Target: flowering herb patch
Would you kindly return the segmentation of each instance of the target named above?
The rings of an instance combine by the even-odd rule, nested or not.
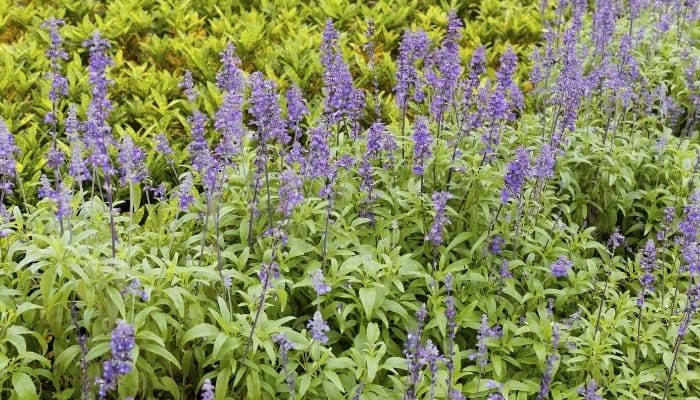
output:
[[[700,300],[700,190],[698,186],[700,100],[698,2],[597,1],[591,10],[587,2],[541,3],[542,43],[528,55],[506,48],[493,72],[486,67],[489,51],[466,41],[470,23],[458,9],[447,12],[442,36],[410,27],[397,39],[392,90],[382,90],[379,63],[392,61],[377,50],[378,22],[370,22],[359,46],[369,65],[369,79],[356,79],[355,65],[343,50],[344,36],[331,17],[320,24],[320,89],[246,68],[235,40],[219,49],[219,70],[207,79],[180,68],[176,92],[148,88],[159,107],[176,109],[177,131],[141,122],[138,133],[122,116],[135,103],[115,83],[122,55],[116,43],[98,31],[87,33],[81,42],[64,41],[62,34],[79,28],[53,16],[41,23],[48,69],[28,100],[38,103],[47,149],[43,154],[24,114],[6,113],[0,120],[0,398],[17,399],[317,399],[511,399],[692,398],[699,392],[697,311]]]

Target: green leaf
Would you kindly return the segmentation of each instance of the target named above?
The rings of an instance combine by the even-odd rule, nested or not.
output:
[[[343,385],[338,376],[334,371],[329,370],[325,370],[324,372],[324,376],[326,377],[328,381],[332,382],[336,389],[342,393],[346,392],[343,386]]]
[[[206,323],[202,323],[193,327],[186,332],[183,336],[181,340],[181,346],[191,341],[196,339],[200,339],[211,338],[215,336],[219,333],[219,329],[211,324]]]
[[[374,344],[378,340],[380,333],[379,329],[378,324],[374,323],[369,323],[367,326],[367,339],[369,343],[370,344]]]
[[[181,369],[181,366],[179,362],[166,348],[162,347],[150,342],[138,346],[140,350],[141,349],[147,351],[168,361],[174,365],[179,369]]]
[[[169,297],[172,302],[172,305],[180,318],[184,317],[185,310],[184,301],[180,293],[181,288],[177,287],[173,287],[165,289],[165,294]]]
[[[312,378],[311,374],[305,374],[300,377],[299,390],[298,396],[303,399],[311,384],[311,380]]]
[[[248,398],[255,399],[261,399],[260,383],[260,379],[258,373],[254,371],[249,371],[246,378],[246,386]]]
[[[125,307],[122,295],[117,288],[113,287],[109,287],[107,290],[107,294],[113,305],[116,306],[122,318],[126,318],[127,313]]]
[[[12,381],[13,389],[15,393],[18,400],[34,400],[38,398],[35,385],[30,376],[23,372],[15,372],[12,376]]]
[[[373,319],[372,318],[373,312],[377,296],[376,288],[360,288],[359,293],[360,299],[366,315],[369,320]]]
[[[366,357],[367,373],[367,381],[371,383],[374,379],[379,368],[379,360],[373,357],[369,356]]]

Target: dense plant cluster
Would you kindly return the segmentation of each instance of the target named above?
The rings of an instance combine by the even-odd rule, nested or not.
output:
[[[142,118],[137,132],[120,113],[145,107],[114,78],[124,53],[98,29],[68,42],[63,34],[83,31],[51,16],[41,23],[45,71],[34,81],[28,98],[1,105],[0,135],[0,397],[12,399],[174,399],[375,398],[431,399],[692,398],[700,389],[700,374],[696,372],[700,327],[694,318],[700,301],[700,193],[696,181],[700,158],[697,133],[700,120],[699,5],[694,1],[563,1],[538,4],[544,34],[525,64],[512,47],[503,49],[493,70],[487,61],[492,51],[480,46],[462,47],[470,32],[461,9],[450,9],[441,35],[403,24],[391,69],[380,68],[378,36],[392,24],[384,20],[362,22],[367,31],[356,37],[368,80],[357,79],[357,63],[348,62],[343,35],[332,17],[319,21],[318,88],[298,77],[251,70],[244,39],[221,42],[216,72],[163,69],[163,87],[146,88],[164,119],[173,111],[185,131]],[[301,30],[293,40],[307,41]]]

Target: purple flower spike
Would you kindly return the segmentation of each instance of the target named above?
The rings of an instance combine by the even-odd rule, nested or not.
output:
[[[279,202],[276,210],[279,211],[287,218],[291,217],[297,205],[301,204],[304,200],[304,197],[302,193],[303,185],[302,177],[297,174],[295,170],[288,168],[283,171],[280,177],[281,186],[279,187],[278,192]]]
[[[164,133],[160,133],[155,137],[156,143],[156,151],[160,154],[164,156],[168,164],[173,165],[174,162],[172,156],[174,152],[170,145],[168,138],[166,137]]]
[[[322,270],[318,269],[314,274],[312,278],[312,284],[318,296],[321,296],[330,292],[331,288],[325,281]]]
[[[470,360],[477,360],[477,364],[482,368],[486,366],[488,362],[488,357],[487,353],[488,349],[486,342],[487,338],[498,338],[502,336],[502,332],[501,327],[497,325],[493,328],[490,328],[487,315],[483,313],[479,332],[477,336],[477,351],[469,356]]]
[[[510,162],[507,167],[507,171],[504,177],[504,187],[501,193],[501,202],[504,206],[510,198],[519,199],[524,187],[525,182],[532,174],[530,163],[530,155],[528,150],[522,147],[518,147],[516,150],[516,159]]]
[[[445,226],[451,222],[445,215],[447,201],[453,197],[449,192],[435,192],[432,196],[433,206],[435,213],[434,221],[430,231],[425,237],[426,241],[430,241],[434,246],[440,245],[443,241],[442,234]]]
[[[194,102],[199,95],[198,91],[195,89],[192,74],[190,70],[186,70],[183,79],[179,85],[183,90],[187,98],[190,102]]]
[[[583,395],[585,400],[602,400],[602,396],[596,393],[597,386],[595,381],[591,380],[588,385],[582,386],[576,392]]]
[[[554,277],[565,277],[570,269],[573,267],[573,263],[565,256],[560,256],[551,266],[551,272]]]
[[[68,96],[68,81],[60,72],[60,60],[68,60],[68,54],[63,47],[63,40],[59,32],[59,28],[66,23],[62,20],[51,17],[41,24],[41,27],[48,30],[51,44],[45,55],[50,60],[51,71],[46,75],[46,79],[51,81],[51,87],[49,91],[49,98],[53,104],[58,102],[61,96]],[[45,116],[45,122],[50,123],[57,122],[53,110]]]
[[[136,183],[140,182],[148,176],[148,173],[145,164],[146,153],[139,148],[133,141],[129,135],[126,135],[122,140],[118,154],[119,170],[121,175],[120,182],[123,185],[129,183]]]
[[[253,118],[253,124],[257,127],[258,133],[258,140],[262,143],[271,143],[273,140],[285,145],[291,141],[286,132],[286,126],[284,121],[281,117],[281,109],[278,102],[277,85],[273,80],[264,79],[263,75],[259,72],[255,72],[250,76],[251,88],[251,95],[249,112]]]
[[[87,112],[87,120],[83,125],[85,136],[85,142],[91,153],[87,160],[93,168],[101,168],[105,175],[112,175],[116,172],[112,164],[107,147],[113,143],[112,131],[107,121],[113,106],[107,95],[108,88],[113,82],[106,77],[106,68],[114,65],[114,61],[106,55],[107,50],[111,48],[109,41],[101,36],[96,30],[91,38],[83,42],[83,46],[89,49],[89,82],[91,86],[91,93],[92,97]]]
[[[397,104],[402,110],[405,109],[409,98],[410,86],[412,82],[415,90],[414,100],[419,102],[423,101],[423,84],[422,79],[418,74],[416,63],[426,57],[430,45],[430,41],[425,31],[412,32],[407,29],[404,33],[402,41],[399,47],[399,57],[397,61],[396,84],[394,91]]]
[[[176,192],[178,198],[178,202],[179,208],[183,211],[188,211],[190,204],[194,203],[194,198],[191,193],[193,183],[192,174],[187,174]]]
[[[299,87],[295,84],[293,84],[286,94],[287,106],[288,113],[287,118],[289,122],[289,126],[294,130],[294,139],[297,140],[301,135],[301,131],[300,124],[305,115],[310,115],[302,93]]]
[[[215,388],[210,379],[206,379],[203,385],[202,384],[201,395],[201,400],[214,400],[215,394],[214,390]]]
[[[328,338],[324,333],[330,331],[328,324],[324,320],[320,312],[321,311],[316,311],[312,320],[307,323],[307,328],[310,332],[312,336],[312,340],[316,340],[324,344],[328,343]]]
[[[459,79],[462,73],[461,61],[459,55],[459,41],[461,37],[460,31],[462,27],[462,22],[457,16],[456,12],[453,8],[449,14],[449,18],[447,34],[442,43],[440,48],[434,51],[426,63],[426,70],[425,75],[427,80],[433,88],[433,97],[430,106],[430,112],[440,120],[447,108],[455,100]]]
[[[642,286],[641,291],[637,300],[637,304],[640,309],[643,306],[645,297],[654,292],[654,282],[656,278],[653,274],[654,268],[655,270],[658,264],[657,257],[657,251],[653,240],[648,240],[644,248],[641,263],[644,273],[640,279],[641,284]]]
[[[13,193],[13,184],[12,179],[14,179],[16,175],[16,166],[15,155],[19,152],[19,148],[15,145],[14,138],[10,132],[4,120],[0,117],[0,191],[1,191],[8,195]]]
[[[103,368],[103,374],[102,379],[98,378],[95,383],[99,385],[98,395],[100,399],[106,398],[108,391],[115,390],[118,377],[129,373],[132,369],[132,360],[130,354],[135,346],[135,326],[121,319],[112,333],[112,339],[110,343],[112,354],[111,360],[105,361]]]
[[[425,161],[432,156],[431,148],[433,143],[433,139],[428,129],[427,120],[424,116],[419,116],[415,122],[415,127],[413,137],[414,142],[413,173],[420,176],[424,175]]]
[[[72,202],[72,193],[65,183],[66,182],[62,182],[58,191],[51,186],[45,174],[40,177],[41,186],[38,191],[39,198],[43,199],[47,198],[53,201],[57,205],[56,215],[61,219],[66,218],[72,215],[71,200]]]
[[[321,62],[323,67],[324,95],[324,114],[327,124],[332,125],[341,122],[345,117],[352,128],[353,138],[358,134],[358,120],[361,115],[364,104],[364,92],[353,87],[353,80],[349,68],[344,62],[338,42],[339,34],[335,29],[331,19],[327,19],[322,39],[321,50]]]

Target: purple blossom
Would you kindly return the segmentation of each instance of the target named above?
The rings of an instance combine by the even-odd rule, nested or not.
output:
[[[611,252],[612,253],[624,243],[626,239],[624,235],[623,235],[619,232],[619,228],[616,227],[614,231],[611,235],[608,241],[607,245]]]
[[[487,400],[504,400],[504,398],[501,392],[503,389],[503,385],[496,381],[492,380],[488,380],[485,385],[487,389],[497,389],[497,393],[490,393],[487,398]]]
[[[672,228],[671,224],[672,224],[675,218],[675,211],[676,213],[675,207],[669,206],[664,211],[664,221],[662,227],[662,229],[657,232],[657,241],[663,241],[664,250],[666,248],[669,236],[672,234]]]
[[[130,354],[135,346],[135,326],[121,319],[113,331],[110,344],[112,353],[111,359],[105,362],[103,366],[103,374],[102,378],[96,380],[96,384],[100,384],[98,393],[100,399],[105,398],[108,391],[115,390],[118,377],[131,372],[132,368],[132,360]]]
[[[397,104],[401,110],[405,110],[410,92],[410,85],[413,83],[415,91],[414,94],[414,100],[420,102],[423,100],[423,84],[421,78],[418,74],[416,63],[426,57],[430,45],[430,41],[426,33],[421,30],[414,33],[407,28],[404,33],[402,41],[399,47],[399,56],[397,61],[396,84],[394,90]]]
[[[19,149],[15,144],[14,138],[10,132],[4,120],[0,117],[0,176],[2,180],[0,183],[0,192],[3,192],[8,195],[13,193],[13,184],[12,179],[16,178],[16,163],[15,159],[16,155],[19,151]]]
[[[287,107],[288,113],[287,118],[289,122],[289,126],[294,130],[294,139],[297,140],[301,135],[301,131],[300,124],[305,115],[310,115],[300,88],[296,84],[292,84],[291,88],[286,92]]]
[[[615,36],[615,33],[617,18],[619,11],[617,8],[615,3],[608,0],[596,0],[594,5],[593,24],[593,28],[591,29],[593,45],[595,49],[595,54],[603,55],[609,50],[608,46]]]
[[[458,82],[462,72],[461,61],[459,55],[459,46],[458,42],[461,37],[460,31],[462,27],[462,23],[458,18],[455,10],[453,8],[449,14],[449,18],[447,34],[442,43],[440,48],[432,52],[425,65],[425,76],[428,82],[433,87],[433,97],[430,106],[430,111],[439,121],[443,114],[454,99],[457,89]]]
[[[253,118],[252,123],[257,127],[258,133],[258,140],[262,143],[269,143],[275,140],[284,145],[289,143],[290,139],[286,132],[286,128],[285,123],[281,116],[281,109],[278,102],[277,85],[273,80],[264,79],[263,75],[259,72],[254,72],[249,79],[251,83],[251,94],[249,112]]]
[[[491,241],[490,252],[493,255],[497,255],[501,254],[503,245],[505,244],[505,240],[499,235],[495,235]]]
[[[188,147],[192,166],[199,174],[205,187],[207,193],[212,192],[216,185],[219,167],[210,150],[209,143],[204,135],[208,118],[200,111],[197,110],[187,119],[191,126],[191,131],[193,138]]]
[[[554,169],[556,161],[556,156],[562,152],[555,147],[545,142],[542,146],[539,154],[535,161],[535,165],[532,172],[533,176],[541,180],[554,178]]]
[[[318,296],[321,296],[330,292],[331,288],[325,281],[322,270],[318,269],[312,276],[312,284]]]
[[[222,278],[223,282],[222,282],[225,289],[230,290],[232,287],[233,282],[232,281],[232,277],[230,274],[226,273],[224,273]]]
[[[263,285],[265,288],[265,285],[267,289],[272,288],[273,280],[280,279],[281,277],[279,265],[273,261],[274,262],[268,263],[262,262],[260,271],[258,273],[258,277]]]
[[[210,379],[206,379],[201,389],[201,400],[214,400],[215,394],[215,388]]]
[[[565,129],[571,132],[575,131],[575,123],[578,117],[578,110],[586,92],[589,88],[587,83],[583,75],[581,61],[583,57],[580,53],[577,47],[578,41],[577,42],[578,33],[574,28],[570,28],[565,31],[563,39],[564,46],[561,72],[557,78],[556,84],[554,90],[556,94],[551,103],[560,106],[563,114],[558,123],[559,128],[559,132],[563,133]],[[560,143],[555,143],[557,149]]]
[[[688,289],[687,296],[687,301],[686,305],[684,309],[684,314],[678,329],[678,336],[683,337],[687,331],[689,325],[693,317],[698,310],[698,306],[700,302],[700,285],[694,284]]]
[[[355,165],[356,161],[355,157],[349,154],[345,154],[338,158],[336,162],[336,166],[341,169],[343,169],[347,171],[349,170]]]
[[[278,191],[279,202],[276,210],[280,212],[287,218],[291,218],[295,208],[304,201],[304,197],[302,193],[303,185],[303,180],[293,169],[289,168],[284,170],[280,176],[280,184]]]
[[[72,147],[71,154],[71,161],[69,167],[69,174],[74,180],[80,184],[82,182],[88,180],[91,176],[86,164],[85,160],[83,156],[83,148],[82,143],[78,142],[74,142]]]
[[[560,256],[551,266],[551,272],[554,277],[565,277],[569,270],[573,268],[573,262],[569,260],[566,256]]]
[[[176,193],[179,200],[178,201],[179,208],[183,211],[188,211],[190,204],[194,203],[194,198],[191,193],[193,182],[192,175],[188,173],[183,180],[180,185]]]
[[[293,343],[288,340],[287,336],[283,333],[279,333],[273,337],[274,342],[278,344],[279,346],[280,357],[282,361],[282,364],[287,364],[289,360],[288,356],[288,352],[293,349],[296,349],[296,347]]]
[[[516,150],[516,159],[507,164],[507,171],[504,177],[504,187],[501,193],[501,202],[504,206],[511,197],[519,200],[526,180],[532,175],[530,163],[530,155],[528,150],[523,147],[518,147]]]
[[[168,164],[173,165],[174,163],[172,156],[174,152],[170,145],[168,138],[162,132],[155,137],[156,143],[156,151],[160,154],[164,156]]]
[[[446,360],[440,353],[438,348],[433,344],[432,340],[428,339],[425,345],[418,348],[418,362],[422,365],[427,365],[431,374],[430,391],[429,399],[434,399],[435,393],[435,388],[437,379],[438,363]]]
[[[591,379],[588,385],[582,386],[576,392],[583,395],[585,400],[603,400],[602,396],[596,393],[597,386],[595,381]]]
[[[553,380],[553,376],[555,364],[559,359],[557,352],[560,337],[559,326],[555,324],[553,330],[551,349],[551,353],[546,360],[546,366],[538,394],[537,399],[542,400],[546,399],[550,390],[551,384]]]
[[[447,201],[453,197],[449,192],[436,192],[432,195],[433,207],[435,214],[434,220],[430,232],[426,235],[425,240],[431,242],[434,246],[440,245],[443,241],[442,234],[445,226],[451,222],[445,215]]]
[[[507,260],[503,260],[501,264],[500,273],[500,279],[502,280],[508,278],[512,278],[513,276],[510,270],[509,269],[509,263]]]
[[[81,126],[77,118],[77,113],[75,104],[71,104],[69,110],[68,115],[65,120],[65,130],[70,142],[71,152],[71,156],[68,171],[70,176],[79,184],[84,181],[90,179],[90,174],[84,156],[84,144],[80,139],[81,130]]]
[[[290,391],[290,398],[294,398],[294,389],[295,383],[293,374],[288,373],[287,366],[289,362],[289,351],[297,347],[291,342],[288,339],[284,333],[279,333],[273,337],[273,341],[279,345],[279,351],[281,362],[282,367],[284,370],[286,377],[286,381]]]
[[[190,70],[186,70],[182,81],[180,82],[179,87],[183,88],[184,93],[185,93],[188,100],[193,103],[199,95],[198,91],[195,89],[192,74]]]
[[[570,315],[568,319],[563,323],[566,328],[569,329],[571,328],[580,321],[582,313],[581,309],[577,310],[577,311]]]
[[[332,19],[327,19],[322,38],[321,51],[321,62],[323,67],[324,95],[324,114],[327,124],[331,125],[336,124],[346,118],[352,129],[352,136],[355,137],[358,133],[358,123],[364,104],[364,92],[354,88],[350,70],[343,60],[342,53],[338,44],[339,35],[333,26]]]
[[[113,141],[111,128],[107,122],[108,116],[112,109],[112,103],[107,96],[107,89],[113,82],[106,78],[106,68],[114,65],[114,61],[105,54],[111,46],[108,40],[101,37],[99,31],[95,31],[90,39],[81,44],[89,49],[89,63],[88,67],[89,75],[88,81],[91,86],[91,93],[92,97],[87,112],[87,121],[83,124],[86,143],[91,152],[88,161],[93,168],[101,168],[105,175],[109,176],[115,173],[108,151],[108,147]]]
[[[493,119],[505,119],[511,122],[515,117],[515,111],[523,108],[524,104],[523,95],[517,84],[514,82],[513,77],[517,63],[517,57],[510,45],[500,59],[500,67],[496,74],[497,78],[497,86],[494,94],[492,114]],[[503,104],[505,101],[505,109]]]
[[[51,86],[49,92],[49,98],[53,105],[52,110],[45,116],[45,123],[56,123],[55,108],[56,103],[60,100],[60,96],[68,96],[68,80],[61,74],[60,67],[60,60],[68,60],[68,54],[63,47],[63,40],[59,32],[59,27],[66,23],[62,20],[51,17],[41,24],[41,28],[49,30],[50,46],[46,53],[46,57],[50,60],[51,71],[46,75],[46,79],[51,81]]]
[[[331,162],[331,150],[329,142],[330,133],[324,124],[311,130],[310,135],[309,152],[303,170],[304,174],[307,179],[318,178],[325,178],[325,180],[332,182],[337,172],[336,165]],[[321,197],[326,197],[322,195]]]
[[[658,266],[657,255],[657,250],[652,239],[647,241],[642,254],[641,265],[644,272],[640,280],[642,286],[640,294],[637,300],[637,304],[640,309],[643,305],[645,296],[653,292],[654,290],[654,284],[655,278],[653,274],[654,269]]]
[[[485,72],[485,66],[486,60],[484,47],[480,46],[473,53],[470,63],[470,71],[462,86],[463,97],[462,101],[463,113],[462,120],[463,118],[462,130],[458,133],[463,136],[470,134],[474,130],[483,127],[485,114],[482,109],[482,101],[478,98],[486,93],[480,90],[480,75]]]
[[[122,289],[120,293],[123,297],[129,294],[140,297],[142,301],[146,302],[149,298],[148,292],[142,288],[140,281],[136,278],[131,280],[130,284]]]
[[[421,375],[420,370],[430,358],[436,357],[434,353],[438,349],[429,349],[427,354],[425,348],[421,344],[421,340],[423,329],[427,315],[427,309],[424,302],[416,314],[417,322],[417,326],[415,332],[408,331],[403,352],[407,362],[409,374],[409,379],[404,398],[409,399],[415,399],[415,390]],[[428,344],[432,345],[432,341]]]
[[[552,317],[554,313],[554,298],[548,297],[550,298],[547,298],[548,305],[547,312],[548,317]]]
[[[697,190],[691,195],[687,204],[683,208],[683,218],[678,223],[678,230],[681,235],[681,243],[687,247],[692,243],[697,241],[697,235],[700,228],[700,190]]]
[[[328,324],[324,320],[320,312],[321,311],[316,311],[312,320],[307,323],[307,328],[310,332],[312,336],[312,340],[318,341],[324,344],[328,343],[328,338],[324,333],[330,331]]]
[[[147,177],[148,173],[145,164],[146,154],[133,141],[129,135],[125,135],[120,146],[118,155],[119,169],[121,175],[120,182],[123,185],[127,183],[136,183],[140,182]]]
[[[414,142],[413,161],[413,173],[420,176],[424,175],[424,171],[426,160],[432,156],[431,148],[433,143],[433,138],[428,129],[427,120],[424,116],[421,116],[416,119],[413,137]]]
[[[45,174],[42,174],[40,179],[41,185],[38,191],[38,195],[40,199],[50,199],[57,205],[56,215],[61,220],[72,215],[72,209],[71,205],[72,199],[72,194],[70,190],[66,185],[65,182],[61,182],[59,190],[55,190],[50,184]]]
[[[469,356],[469,360],[477,360],[477,364],[483,369],[488,364],[488,349],[486,341],[489,338],[498,338],[502,336],[502,332],[500,326],[490,328],[487,315],[483,313],[479,332],[477,335],[477,351]]]

